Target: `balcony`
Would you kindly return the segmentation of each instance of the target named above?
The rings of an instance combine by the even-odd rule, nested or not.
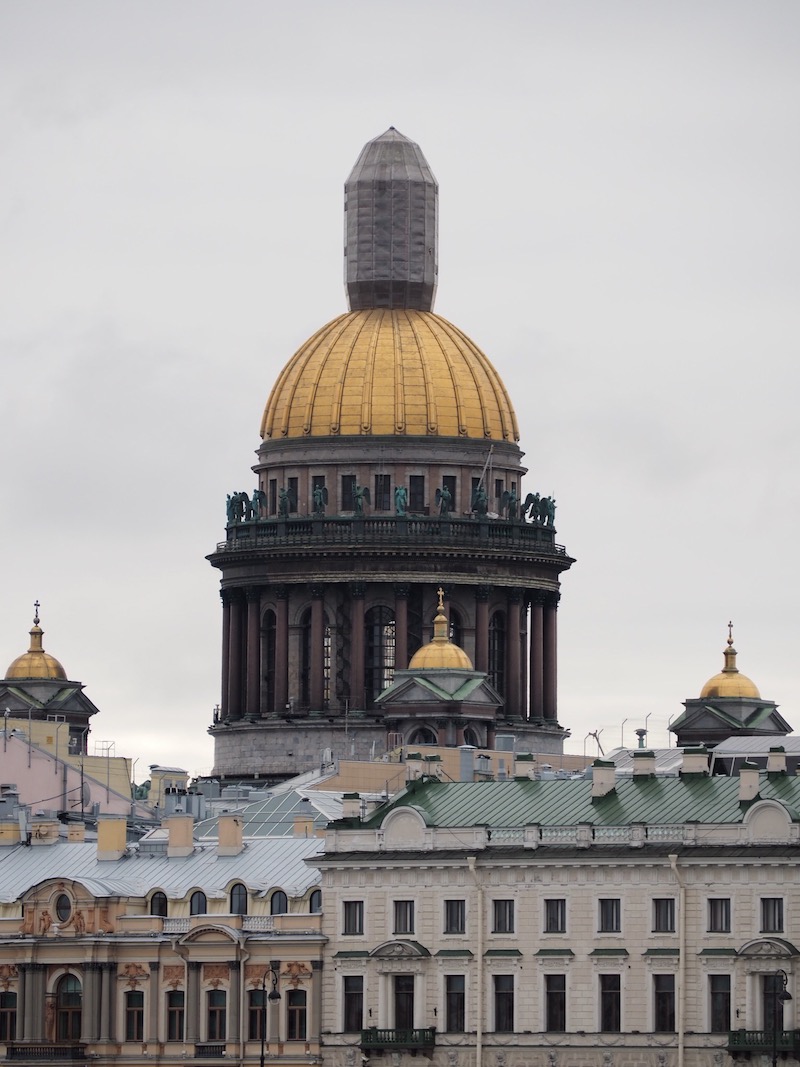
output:
[[[388,1029],[372,1027],[361,1031],[361,1038],[360,1047],[365,1054],[382,1054],[386,1052],[408,1052],[415,1056],[418,1052],[429,1058],[433,1057],[436,1027],[413,1029]]]
[[[224,1058],[226,1055],[226,1045],[224,1042],[220,1043],[208,1043],[196,1044],[194,1054],[195,1058],[202,1058],[206,1059],[213,1058]]]
[[[11,1043],[7,1045],[5,1061],[37,1061],[41,1062],[66,1061],[70,1062],[79,1061],[85,1061],[87,1057],[87,1045],[78,1043],[26,1043]]]
[[[800,1060],[800,1030],[780,1030],[776,1033],[771,1030],[750,1030],[740,1029],[729,1032],[727,1051],[734,1058],[749,1058],[753,1055],[770,1056],[775,1050],[782,1059],[789,1057]]]

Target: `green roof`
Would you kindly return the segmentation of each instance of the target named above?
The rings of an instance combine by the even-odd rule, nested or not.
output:
[[[574,956],[573,950],[565,947],[566,948],[560,948],[540,949],[534,954],[537,956]]]
[[[517,949],[489,949],[484,954],[485,957],[518,957],[522,956],[522,952]]]
[[[628,956],[629,954],[627,949],[623,948],[598,948],[589,953],[590,956],[600,957],[623,956]]]
[[[737,956],[738,954],[736,949],[732,948],[706,948],[701,950],[698,954],[704,956]]]
[[[659,957],[679,956],[681,951],[677,948],[651,948],[642,953],[646,956],[661,956]]]
[[[438,957],[473,957],[473,952],[468,949],[441,949],[434,954]]]

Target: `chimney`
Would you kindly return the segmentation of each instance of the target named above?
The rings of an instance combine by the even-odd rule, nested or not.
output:
[[[218,820],[218,840],[217,855],[222,856],[236,856],[244,849],[243,838],[243,821],[241,815],[226,812],[219,815]]]
[[[739,802],[748,802],[757,799],[759,795],[759,769],[757,765],[746,761],[741,765],[739,773]]]
[[[708,751],[702,744],[697,746],[684,748],[681,770],[681,775],[708,775],[709,771],[708,758]]]
[[[72,823],[68,825],[67,838],[68,842],[83,843],[85,840],[85,824],[81,822],[82,823]]]
[[[0,847],[19,844],[21,840],[20,821],[18,816],[12,817],[4,815],[0,820]]]
[[[633,772],[634,778],[650,778],[655,777],[656,771],[656,760],[655,755],[651,750],[641,749],[637,749],[633,751]]]
[[[785,750],[783,746],[772,746],[769,750],[767,765],[767,774],[784,775],[787,773],[787,766]]]
[[[361,816],[361,802],[360,793],[344,793],[342,799],[342,817],[345,819],[351,819],[360,820]]]
[[[32,817],[31,824],[31,844],[35,846],[52,845],[58,842],[60,826],[59,820],[53,815],[41,813]]]
[[[615,791],[615,766],[613,761],[607,761],[597,758],[592,765],[592,799],[599,799]]]
[[[117,861],[124,855],[126,848],[126,836],[127,826],[125,817],[121,815],[107,814],[98,816],[97,827],[97,861]]]
[[[424,770],[424,766],[423,759],[420,753],[409,753],[406,757],[406,782],[414,781],[422,777]]]
[[[313,819],[308,815],[301,814],[294,817],[293,824],[293,833],[294,837],[305,838],[309,838],[315,836],[314,823]]]
[[[167,857],[172,858],[179,858],[188,856],[193,852],[194,846],[193,832],[194,820],[190,814],[182,813],[174,813],[167,816],[162,822],[162,826],[166,828],[168,833]]]

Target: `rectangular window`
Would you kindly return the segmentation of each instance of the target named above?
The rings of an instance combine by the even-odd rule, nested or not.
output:
[[[495,479],[495,490],[494,494],[496,503],[494,510],[499,511],[500,503],[504,490],[504,481],[501,479]]]
[[[257,1040],[266,1039],[267,1005],[267,994],[264,988],[255,988],[248,991],[248,1040]]]
[[[0,994],[0,1042],[9,1042],[15,1040],[16,1032],[16,1018],[17,996],[16,992],[4,992]]]
[[[391,477],[387,474],[379,474],[375,476],[374,483],[375,489],[373,505],[375,511],[389,511],[391,507]]]
[[[444,934],[465,934],[465,900],[461,899],[444,900]]]
[[[599,926],[598,928],[600,932],[612,932],[617,933],[621,931],[621,902],[619,898],[601,898],[599,901]]]
[[[550,974],[545,976],[545,1030],[549,1032],[566,1032],[566,980],[564,974]]]
[[[673,1032],[675,1028],[675,983],[673,974],[656,974],[653,979],[654,983],[654,1031],[659,1032]]]
[[[363,935],[364,930],[363,923],[363,915],[364,913],[362,900],[343,901],[343,934],[348,935]]]
[[[450,493],[450,511],[454,513],[458,514],[459,510],[456,494],[457,490],[457,479],[455,475],[444,475],[442,479],[442,486]]]
[[[414,934],[414,900],[396,900],[394,903],[394,934]]]
[[[783,898],[768,897],[761,899],[761,932],[768,933],[780,933],[784,931],[783,912]]]
[[[363,976],[346,976],[343,980],[343,1032],[348,1033],[354,1033],[360,1031],[363,1025]]]
[[[657,898],[653,900],[653,932],[675,932],[675,902],[674,898]]]
[[[493,975],[494,989],[494,1002],[495,1032],[514,1032],[514,980],[513,975]]]
[[[411,475],[409,478],[409,510],[414,513],[424,513],[425,507],[425,502],[424,498],[425,490],[425,478],[421,475]]]
[[[713,898],[708,901],[708,932],[725,933],[730,932],[731,928],[730,898]]]
[[[269,514],[274,516],[277,512],[277,479],[269,479],[268,494]]]
[[[351,474],[341,476],[341,511],[355,511],[355,506],[354,492],[356,484],[356,476]]]
[[[709,975],[709,984],[710,1030],[713,1033],[724,1033],[730,1030],[731,1003],[731,984],[729,975]]]
[[[566,933],[566,900],[562,898],[558,899],[545,899],[545,906],[544,929],[546,933]]]
[[[208,1015],[207,1024],[207,1040],[212,1041],[224,1041],[226,1037],[226,990],[209,990],[207,997]]]
[[[621,1005],[620,978],[619,974],[601,974],[600,979],[600,1032],[621,1032]]]
[[[288,477],[288,493],[289,509],[290,513],[297,513],[298,509],[298,477]]]
[[[185,995],[183,990],[172,990],[167,992],[167,1040],[172,1041],[184,1041],[184,1025]]]
[[[414,975],[395,975],[393,979],[394,993],[394,1027],[399,1030],[410,1030],[414,1028],[415,1015],[414,1010]]]
[[[465,976],[461,974],[445,976],[445,1031],[453,1033],[462,1033],[465,1029]]]
[[[143,1041],[144,1035],[144,992],[135,990],[125,993],[125,1041]]]
[[[305,1040],[307,1035],[307,1021],[306,994],[305,990],[287,990],[286,997],[287,1023],[287,1040]]]
[[[497,899],[493,901],[493,933],[509,934],[514,932],[514,901],[510,899]]]

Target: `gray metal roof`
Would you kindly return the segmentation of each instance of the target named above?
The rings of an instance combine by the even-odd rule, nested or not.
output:
[[[199,844],[188,857],[172,858],[163,853],[141,853],[134,847],[119,861],[98,861],[96,843],[62,842],[45,846],[13,846],[0,848],[0,903],[15,902],[31,887],[53,878],[78,881],[95,896],[127,895],[144,897],[154,889],[160,889],[171,899],[182,899],[194,888],[203,890],[210,899],[225,897],[232,882],[241,881],[253,892],[263,894],[280,887],[291,897],[301,896],[320,879],[318,871],[304,861],[322,851],[323,843],[319,838],[280,838],[251,840],[237,856],[218,856],[214,843]]]

